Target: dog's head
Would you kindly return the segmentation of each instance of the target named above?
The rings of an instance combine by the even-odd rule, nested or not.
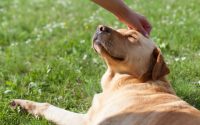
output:
[[[146,38],[138,32],[136,30],[132,30],[124,29],[115,30],[106,26],[100,25],[97,29],[96,33],[94,34],[93,41],[93,47],[96,51],[96,52],[100,54],[107,64],[110,71],[111,70],[113,71],[112,72],[132,75],[137,78],[139,79],[148,80],[150,79],[155,80],[160,78],[164,76],[169,73],[169,70],[165,63],[160,51],[156,46],[151,40]]]

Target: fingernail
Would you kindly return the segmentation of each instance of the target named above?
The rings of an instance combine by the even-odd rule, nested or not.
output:
[[[149,34],[147,33],[143,34],[145,35],[145,37],[149,38]]]

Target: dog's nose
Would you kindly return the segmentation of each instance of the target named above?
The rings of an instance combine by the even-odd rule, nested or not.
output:
[[[111,31],[112,30],[108,27],[103,25],[100,25],[98,28],[99,31],[101,32],[105,32],[110,33]]]

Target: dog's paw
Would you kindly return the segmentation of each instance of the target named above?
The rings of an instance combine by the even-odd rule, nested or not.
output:
[[[10,104],[11,108],[15,108],[14,109],[18,107],[18,106],[22,108],[22,109],[29,110],[33,109],[34,107],[34,102],[33,102],[26,100],[18,99],[14,99],[14,100],[10,102]]]
[[[15,108],[14,109],[18,107],[18,106],[22,109],[34,115],[34,116],[38,116],[41,115],[44,110],[48,108],[49,104],[47,103],[40,103],[27,100],[19,99],[14,99],[10,104],[11,108]]]

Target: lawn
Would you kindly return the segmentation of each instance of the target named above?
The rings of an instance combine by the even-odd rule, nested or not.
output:
[[[53,124],[43,119],[36,119],[30,115],[19,111],[10,109],[9,102],[15,98],[22,98],[42,102],[48,102],[57,106],[76,112],[86,112],[91,103],[93,95],[101,91],[99,82],[106,68],[103,62],[93,50],[91,46],[91,38],[96,28],[100,24],[105,24],[117,28],[127,28],[122,24],[111,14],[88,0],[1,0],[0,3],[0,125],[42,125]],[[153,26],[153,30],[150,37],[159,45],[170,68],[171,72],[168,78],[178,95],[196,108],[200,109],[200,35],[199,31],[200,27],[200,1],[194,0],[159,0],[154,1],[138,0],[126,0],[127,4],[136,11],[145,15],[149,20]]]

